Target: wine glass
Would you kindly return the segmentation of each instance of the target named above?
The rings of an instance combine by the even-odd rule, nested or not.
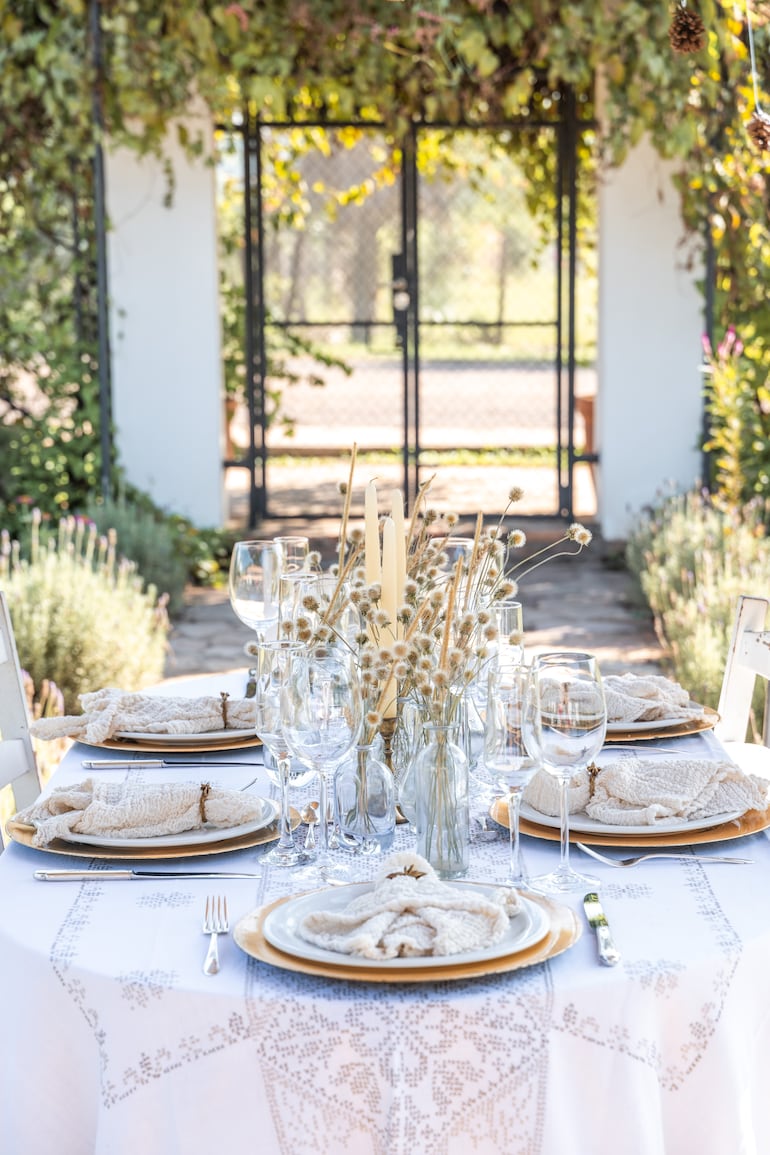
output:
[[[315,581],[315,576],[301,570],[295,570],[281,573],[279,581],[279,604],[280,630],[283,636],[287,637],[294,634],[296,625],[296,620],[301,611],[302,599],[310,586]]]
[[[569,784],[576,773],[585,769],[599,753],[604,743],[607,720],[603,685],[598,663],[594,655],[580,652],[549,652],[536,657],[533,669],[533,707],[529,723],[525,728],[525,741],[532,756],[540,761],[544,769],[558,779],[560,800],[560,859],[558,867],[547,875],[531,880],[535,889],[559,893],[596,888],[596,879],[579,874],[569,866]]]
[[[290,751],[299,761],[317,773],[319,782],[320,841],[317,856],[309,876],[321,882],[350,877],[350,866],[332,862],[329,855],[328,800],[334,770],[347,756],[357,741],[362,722],[363,708],[359,679],[351,659],[340,646],[321,645],[290,657],[290,672],[283,686],[281,715],[283,733]]]
[[[305,570],[309,553],[309,538],[305,536],[277,536],[273,540],[279,552],[281,573],[289,573]]]
[[[290,751],[284,737],[281,714],[281,693],[290,669],[290,659],[304,649],[300,644],[284,640],[258,641],[256,659],[255,732],[274,759],[280,791],[280,834],[278,843],[265,855],[265,860],[274,865],[283,867],[300,865],[310,861],[312,855],[295,845],[292,833],[289,800],[289,787],[292,780]]]
[[[279,613],[279,584],[280,560],[276,545],[267,540],[236,541],[232,551],[229,570],[229,595],[232,608],[239,619],[256,632],[258,641],[264,641],[268,633],[277,625]]]
[[[507,666],[504,671],[491,671],[489,679],[484,751],[484,765],[489,776],[507,798],[510,853],[508,883],[519,888],[529,888],[529,882],[521,864],[519,826],[520,803],[524,789],[538,768],[538,763],[527,748],[525,737],[528,731],[528,719],[534,707],[531,667],[521,665]]]
[[[448,536],[443,545],[442,552],[446,558],[446,562],[442,568],[451,576],[454,572],[458,561],[462,561],[463,569],[467,570],[473,551],[474,541],[473,537]]]
[[[523,611],[521,602],[514,599],[504,599],[491,603],[498,633],[495,654],[495,663],[498,669],[515,668],[521,665],[524,659],[523,630]]]

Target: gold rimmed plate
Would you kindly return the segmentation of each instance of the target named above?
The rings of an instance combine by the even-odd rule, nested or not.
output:
[[[618,834],[583,833],[570,830],[570,842],[580,841],[599,846],[634,847],[672,847],[704,844],[727,841],[759,832],[770,827],[770,807],[763,811],[750,810],[738,817],[711,827],[696,830],[664,831],[641,836]],[[561,837],[559,828],[542,825],[525,819],[520,819],[520,832],[541,839],[558,842]],[[507,828],[508,822],[507,803],[503,798],[493,804],[489,813],[495,821]]]
[[[370,982],[399,983],[454,981],[528,967],[554,957],[570,948],[581,936],[581,924],[572,910],[546,897],[527,893],[527,898],[543,910],[547,918],[548,928],[543,937],[525,949],[501,956],[477,959],[471,962],[453,963],[449,959],[436,961],[434,966],[407,966],[397,969],[381,966],[362,967],[348,964],[342,955],[338,964],[301,957],[279,950],[268,941],[264,933],[264,923],[271,913],[292,898],[284,898],[254,911],[240,920],[234,931],[234,941],[248,955],[278,968],[335,979]]]
[[[217,736],[195,735],[175,736],[167,735],[147,736],[132,739],[116,737],[99,742],[88,742],[81,738],[77,739],[79,744],[92,748],[119,751],[125,754],[140,752],[152,753],[159,756],[164,753],[177,754],[207,753],[217,751],[229,751],[254,748],[262,745],[261,739],[253,733],[246,731],[230,731],[231,737],[225,737],[226,732],[217,732]]]
[[[15,842],[41,852],[97,859],[122,860],[164,860],[226,853],[237,850],[250,848],[276,840],[279,836],[279,823],[275,822],[271,825],[241,836],[222,839],[215,842],[195,843],[165,847],[119,846],[98,846],[56,839],[44,847],[33,846],[34,828],[10,820],[6,825],[7,834]],[[301,821],[299,813],[291,807],[291,829],[296,829]]]
[[[655,724],[646,723],[636,727],[631,725],[623,729],[608,729],[605,738],[606,744],[657,740],[663,738],[667,740],[672,738],[688,736],[712,729],[719,720],[719,714],[710,707],[704,707],[703,716],[680,722],[662,722]]]

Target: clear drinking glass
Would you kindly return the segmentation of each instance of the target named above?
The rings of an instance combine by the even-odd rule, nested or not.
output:
[[[464,570],[467,570],[473,550],[474,541],[473,537],[448,536],[444,543],[442,551],[446,556],[446,563],[443,568],[450,574],[454,573],[457,562],[461,559]]]
[[[484,765],[489,776],[507,798],[510,856],[508,882],[519,888],[528,888],[529,882],[521,862],[519,828],[519,812],[522,793],[538,767],[525,742],[528,720],[534,707],[531,668],[521,665],[508,666],[504,672],[492,671],[489,679],[484,751]]]
[[[495,664],[498,669],[503,670],[520,666],[524,659],[523,609],[520,601],[512,599],[505,599],[492,603],[498,635],[495,650]]]
[[[287,573],[300,571],[306,569],[310,549],[308,536],[277,536],[273,540],[279,552],[281,572]]]
[[[302,612],[302,600],[304,596],[312,587],[313,583],[317,580],[317,576],[301,570],[296,570],[288,572],[281,573],[279,581],[279,603],[280,631],[283,637],[295,636],[297,618]]]
[[[290,670],[291,657],[303,652],[303,647],[296,643],[283,640],[258,642],[256,661],[255,729],[257,735],[275,759],[280,793],[280,835],[278,843],[264,856],[267,861],[281,867],[301,865],[310,861],[312,855],[296,846],[292,835],[289,796],[291,780],[291,756],[283,731],[281,711],[281,695]]]
[[[560,805],[560,859],[558,867],[547,875],[532,880],[532,888],[557,893],[596,888],[596,879],[576,873],[569,863],[569,817],[568,790],[571,779],[598,755],[604,743],[606,730],[606,707],[601,676],[596,656],[581,652],[551,652],[536,657],[533,668],[533,707],[530,724],[525,727],[525,742],[530,753],[559,783]]]
[[[347,652],[341,646],[319,646],[290,658],[290,670],[282,696],[282,730],[290,751],[299,761],[317,773],[319,782],[320,841],[316,861],[301,877],[322,883],[329,880],[351,878],[351,865],[332,861],[329,854],[328,803],[334,770],[348,755],[358,740],[363,711],[358,674]]]
[[[256,632],[258,641],[263,641],[277,626],[279,614],[279,583],[280,561],[277,548],[272,541],[263,540],[236,541],[232,551],[229,570],[229,594],[231,605],[237,617],[246,625]]]

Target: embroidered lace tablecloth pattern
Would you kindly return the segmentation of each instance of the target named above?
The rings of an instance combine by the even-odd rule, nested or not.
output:
[[[4,992],[4,1049],[0,1093],[4,1155],[133,1155],[138,1149],[172,1155],[259,1150],[267,1155],[414,1155],[458,1155],[467,1151],[512,1155],[681,1155],[770,1150],[770,1127],[764,1107],[770,1064],[763,1025],[769,1009],[765,975],[770,932],[766,895],[770,850],[762,833],[728,848],[756,859],[754,867],[708,867],[696,861],[663,862],[624,872],[581,860],[597,876],[624,962],[612,971],[600,966],[589,930],[568,953],[531,969],[456,983],[400,985],[346,983],[279,971],[243,955],[228,936],[219,943],[223,969],[215,979],[201,974],[206,942],[199,928],[206,893],[226,892],[233,920],[286,891],[288,872],[263,868],[261,847],[198,863],[199,868],[263,870],[260,880],[42,884],[31,880],[42,854],[13,844],[0,860],[4,916],[0,925],[0,978]],[[471,875],[485,880],[504,877],[508,845],[503,841],[473,844]],[[533,875],[551,866],[557,845],[525,838],[525,863]],[[217,771],[208,764],[206,780],[236,788],[251,778],[250,768]],[[80,773],[77,746],[57,778],[76,780]],[[45,865],[82,865],[89,860],[45,857]],[[757,1146],[741,1146],[740,1130],[751,1129]],[[359,876],[373,875],[378,864],[361,859]],[[410,846],[408,832],[399,827],[398,848]],[[138,774],[183,776],[179,769]]]

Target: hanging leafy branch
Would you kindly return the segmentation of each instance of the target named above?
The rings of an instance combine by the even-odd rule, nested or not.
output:
[[[248,109],[266,120],[360,120],[382,123],[396,150],[405,129],[415,121],[439,124],[539,123],[554,120],[567,85],[575,91],[583,119],[592,120],[594,79],[600,75],[600,132],[579,147],[596,149],[603,165],[617,165],[644,134],[673,166],[681,196],[683,233],[713,242],[716,279],[715,321],[739,329],[752,319],[754,347],[770,351],[770,316],[763,307],[770,253],[766,151],[746,133],[770,67],[767,0],[755,1],[754,34],[758,75],[751,77],[746,10],[714,0],[671,5],[637,0],[427,0],[421,5],[383,0],[241,0],[230,4],[201,0],[96,0],[103,43],[104,74],[96,76],[89,26],[89,0],[0,0],[0,256],[5,274],[0,282],[0,406],[21,421],[19,385],[30,377],[62,400],[62,419],[71,419],[71,403],[93,423],[95,404],[93,337],[86,322],[92,273],[90,164],[98,132],[93,112],[94,92],[99,95],[109,142],[159,154],[173,125],[189,152],[204,150],[183,117],[194,100],[205,102],[218,122],[227,124]],[[531,204],[541,208],[553,194],[542,141],[532,132],[511,134],[511,149],[529,181]],[[698,17],[682,30],[671,36],[672,23],[684,10]]]

